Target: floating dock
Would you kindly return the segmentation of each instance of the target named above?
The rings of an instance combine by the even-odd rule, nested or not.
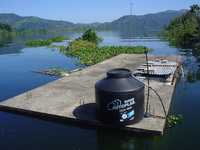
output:
[[[106,76],[106,72],[111,69],[116,68],[127,68],[133,71],[142,64],[145,63],[145,55],[138,55],[130,54],[132,55],[122,54],[95,65],[86,68],[80,71],[74,72],[68,76],[47,84],[38,88],[32,90],[20,95],[4,101],[0,103],[0,110],[5,111],[19,113],[25,115],[41,118],[52,119],[64,121],[85,127],[89,126],[93,127],[112,128],[117,128],[112,126],[101,123],[96,117],[96,111],[94,86],[97,80],[99,80]],[[121,127],[118,129],[128,131],[129,133],[161,135],[163,135],[166,121],[163,109],[161,104],[157,96],[151,91],[150,93],[149,110],[153,117],[144,118],[143,120],[138,123],[133,125],[129,125],[125,127]],[[171,102],[176,82],[176,75],[174,74],[171,81],[166,82],[162,82],[154,80],[150,80],[150,86],[156,90],[162,98],[167,114],[169,111]],[[166,59],[171,60],[178,59],[175,57],[166,57]],[[147,89],[144,93],[147,94]]]

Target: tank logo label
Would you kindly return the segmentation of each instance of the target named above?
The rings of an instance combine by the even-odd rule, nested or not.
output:
[[[117,99],[109,103],[108,102],[107,108],[109,111],[123,109],[134,105],[135,103],[135,99],[133,98],[126,100],[122,103],[123,102],[119,99]]]

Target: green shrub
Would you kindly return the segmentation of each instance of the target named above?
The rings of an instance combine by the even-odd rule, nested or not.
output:
[[[94,43],[97,45],[100,44],[98,43],[102,41],[102,39],[101,38],[97,36],[96,32],[91,29],[89,29],[82,35],[81,39],[87,41]]]
[[[200,43],[200,6],[196,5],[192,5],[190,10],[189,10],[181,16],[178,17],[171,21],[171,23],[169,24],[165,30],[164,34],[167,40],[169,40],[170,44],[181,48],[189,49],[193,49],[194,54],[196,55],[200,55],[200,46],[197,44]]]

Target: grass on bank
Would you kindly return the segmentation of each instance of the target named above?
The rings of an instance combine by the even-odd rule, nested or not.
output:
[[[150,49],[147,48],[142,46],[130,47],[132,46],[102,46],[104,47],[88,48],[73,49],[61,47],[61,52],[62,52],[67,55],[79,58],[81,64],[89,65],[93,65],[120,54],[142,54],[146,51]]]
[[[67,38],[60,36],[52,38],[45,40],[34,40],[28,41],[26,42],[26,46],[32,47],[47,46],[48,46],[55,42],[61,42],[65,40]]]

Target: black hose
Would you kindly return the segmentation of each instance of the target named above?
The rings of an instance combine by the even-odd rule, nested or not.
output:
[[[156,90],[151,87],[147,87],[150,89],[157,95],[163,108],[163,109],[165,115],[165,119],[167,117],[167,113],[162,99],[161,97]]]
[[[150,92],[150,88],[156,95],[156,97],[157,95],[159,99],[162,106],[164,112],[165,118],[167,117],[167,113],[165,107],[163,103],[163,101],[161,97],[156,90],[151,87],[150,87],[149,72],[149,67],[148,56],[148,52],[149,51],[145,50],[146,61],[147,69],[147,86],[145,83],[144,85],[148,87],[147,96],[147,102],[145,112],[145,117],[149,117],[148,110],[149,102]]]
[[[166,119],[167,115],[166,109],[163,102],[163,101],[161,97],[156,90],[151,87],[150,86],[145,84],[145,83],[142,82],[144,85],[145,86],[149,88],[147,89],[151,89],[156,95],[157,97],[158,95],[158,97],[163,109],[165,117]],[[145,113],[146,118],[147,117],[149,117],[148,113],[147,115],[148,111],[145,112]],[[141,82],[138,78],[135,77],[133,73],[132,76],[136,79]],[[151,96],[150,95],[150,91],[148,91],[147,95]],[[147,108],[149,104],[146,104],[146,106]],[[148,100],[148,99],[147,98],[147,100]]]

